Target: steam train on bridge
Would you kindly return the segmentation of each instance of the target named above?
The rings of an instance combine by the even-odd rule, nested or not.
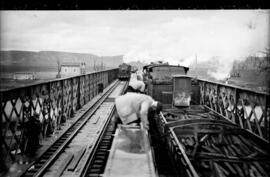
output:
[[[121,80],[128,80],[130,79],[131,71],[131,65],[124,63],[123,63],[119,65],[118,74],[118,79]]]
[[[114,125],[115,111],[114,99],[124,93],[132,74],[136,74],[136,70],[124,62],[116,69],[76,77],[19,89],[6,91],[1,93],[3,109],[10,99],[13,106],[9,118],[16,108],[17,103],[12,100],[23,98],[24,94],[32,93],[38,96],[39,101],[33,100],[28,108],[22,104],[22,119],[32,112],[25,113],[28,109],[35,113],[38,106],[41,110],[38,115],[38,120],[42,117],[56,118],[60,115],[70,121],[64,126],[56,121],[55,125],[63,127],[55,130],[54,135],[55,139],[50,141],[48,145],[38,150],[36,155],[27,160],[21,158],[26,156],[23,147],[29,146],[22,131],[20,140],[18,131],[23,130],[23,122],[20,122],[20,129],[15,130],[8,121],[2,123],[6,125],[3,129],[4,146],[5,158],[17,163],[17,173],[9,171],[6,176],[117,176],[176,176],[199,177],[253,177],[270,176],[269,143],[269,94],[233,86],[190,77],[188,73],[188,67],[160,63],[143,66],[143,81],[147,85],[146,93],[163,104],[163,109],[159,114],[149,115],[150,130],[146,131],[137,126]],[[13,147],[20,147],[22,151],[13,153]],[[3,110],[6,120],[9,114],[7,109]],[[104,84],[104,90],[99,91],[99,84]],[[78,110],[73,119],[68,119]],[[52,102],[45,100],[46,96],[50,98]],[[7,143],[9,139],[12,146]],[[38,88],[42,91],[40,95]],[[24,100],[24,104],[29,102]]]

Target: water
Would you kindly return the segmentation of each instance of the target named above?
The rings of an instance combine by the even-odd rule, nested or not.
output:
[[[57,74],[57,72],[50,72],[46,71],[48,72],[34,72],[36,76],[37,79],[55,79]],[[9,72],[11,73],[7,72],[1,72],[0,75],[1,75],[1,79],[13,79],[13,73]]]

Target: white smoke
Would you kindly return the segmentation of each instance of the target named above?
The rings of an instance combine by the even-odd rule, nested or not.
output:
[[[227,60],[223,58],[224,59],[216,59],[217,64],[217,68],[213,71],[212,70],[208,70],[207,73],[214,78],[218,80],[224,80],[225,78],[229,78],[230,76],[230,72],[232,68],[233,64],[233,60]]]
[[[217,79],[221,80],[229,76],[234,60],[244,60],[247,56],[254,55],[268,47],[269,49],[269,11],[264,11],[265,13],[261,14],[256,11],[251,12],[245,11],[222,11],[222,13],[217,12],[216,15],[213,15],[206,19],[198,17],[196,18],[174,18],[170,21],[161,25],[157,28],[149,30],[149,32],[145,32],[142,36],[138,36],[141,40],[136,42],[124,56],[124,61],[137,61],[137,60],[148,63],[155,61],[160,61],[169,62],[169,64],[180,65],[191,67],[194,67],[196,55],[197,55],[197,63],[206,62],[208,61],[216,64],[216,70],[208,70],[208,74]],[[227,13],[228,18],[220,18],[220,14]],[[251,28],[248,21],[252,21],[252,26]],[[218,56],[215,58],[212,56]]]

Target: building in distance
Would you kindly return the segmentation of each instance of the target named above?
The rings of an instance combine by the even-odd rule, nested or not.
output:
[[[79,75],[87,73],[86,72],[86,65],[83,61],[82,63],[62,63],[58,71],[57,78],[66,77],[70,77]]]
[[[36,74],[33,72],[17,72],[13,74],[13,79],[16,80],[35,80],[36,78]]]

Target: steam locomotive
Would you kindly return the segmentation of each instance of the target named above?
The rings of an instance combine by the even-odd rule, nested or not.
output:
[[[119,65],[118,75],[118,79],[121,80],[129,80],[131,75],[131,65],[124,63],[123,63]]]

